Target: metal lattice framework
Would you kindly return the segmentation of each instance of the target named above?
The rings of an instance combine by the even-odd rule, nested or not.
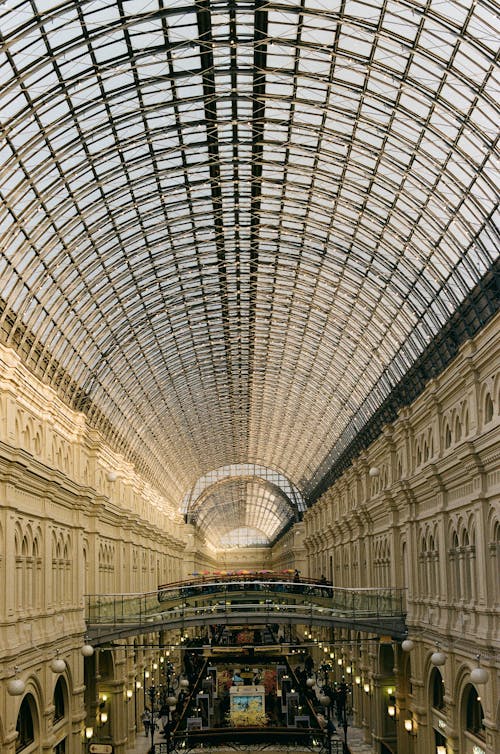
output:
[[[331,453],[381,406],[497,260],[498,6],[485,0],[422,2],[415,0],[326,1],[134,0],[5,0],[0,6],[0,237],[1,337],[19,351],[26,364],[78,409],[176,505],[204,474],[228,465],[259,464],[280,473],[307,496],[328,471]],[[292,518],[294,508],[279,505],[277,527],[259,482],[219,486],[232,502],[228,532],[253,527],[269,540]]]

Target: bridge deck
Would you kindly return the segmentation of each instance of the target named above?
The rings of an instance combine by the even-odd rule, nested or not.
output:
[[[395,588],[373,589],[341,589],[312,582],[299,582],[239,578],[213,581],[199,580],[162,586],[154,592],[138,594],[110,595],[87,595],[86,600],[87,635],[96,644],[131,635],[160,630],[166,626],[171,629],[218,623],[233,625],[263,625],[271,623],[281,624],[334,625],[350,627],[379,634],[388,634],[399,639],[405,634],[404,613],[404,590]]]

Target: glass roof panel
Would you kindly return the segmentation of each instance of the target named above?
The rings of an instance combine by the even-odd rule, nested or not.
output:
[[[63,368],[69,378],[54,386],[152,480],[175,509],[212,468],[277,468],[304,500],[355,434],[370,418],[498,258],[498,85],[496,12],[487,0],[447,0],[430,3],[377,0],[327,4],[311,0],[260,4],[216,2],[178,4],[175,0],[67,2],[62,7],[48,0],[0,5],[1,48],[0,53],[0,271],[2,336],[48,382]],[[268,482],[257,472],[253,482],[239,479],[219,485],[209,505],[231,512],[226,526],[217,518],[227,542],[268,542],[302,509],[288,492],[269,497]]]

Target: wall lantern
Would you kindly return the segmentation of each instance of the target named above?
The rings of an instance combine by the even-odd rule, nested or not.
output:
[[[108,714],[106,711],[102,711],[100,714],[100,721],[103,726],[108,720]]]
[[[365,683],[363,686],[364,691],[367,693],[369,693],[370,689],[370,687],[369,683]]]
[[[132,699],[133,695],[133,691],[131,689],[127,689],[126,694],[126,698],[128,702]]]
[[[355,682],[358,687],[361,683],[361,678],[358,674],[356,677],[355,675]]]
[[[93,727],[89,726],[88,725],[85,729],[85,736],[87,740],[91,739],[93,736],[94,732]]]
[[[413,733],[413,719],[411,718],[406,718],[404,721],[404,726],[405,730],[409,733]]]
[[[445,745],[437,745],[436,750],[436,754],[447,754],[447,750]]]
[[[387,707],[388,715],[392,718],[394,718],[396,714],[396,710],[395,705],[391,704]]]

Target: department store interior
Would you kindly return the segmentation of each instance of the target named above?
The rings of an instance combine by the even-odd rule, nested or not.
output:
[[[498,175],[498,7],[488,0],[185,0],[0,0],[0,754],[181,754],[188,751],[342,754],[498,754],[500,749],[500,361]]]

